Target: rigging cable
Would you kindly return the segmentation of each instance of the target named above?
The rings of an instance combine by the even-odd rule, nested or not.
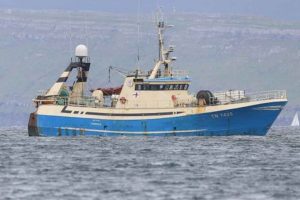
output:
[[[68,16],[68,20],[69,24],[68,22],[69,28],[69,51],[72,59],[73,56],[72,47],[72,33],[71,18],[71,11],[69,11],[68,13],[69,15]]]
[[[140,20],[141,4],[141,0],[138,0],[138,6],[137,21],[137,34],[138,34],[137,38],[138,36],[137,41],[137,63],[138,71],[140,71]]]
[[[85,32],[86,44],[88,48],[89,46],[89,42],[88,33],[88,29],[87,25],[88,27],[87,23],[88,25],[87,16],[88,13],[85,13],[84,18],[85,16]]]

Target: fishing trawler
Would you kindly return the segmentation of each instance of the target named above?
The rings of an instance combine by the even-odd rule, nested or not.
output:
[[[144,73],[139,70],[126,74],[123,86],[116,88],[100,88],[92,90],[89,96],[85,95],[85,88],[88,77],[88,73],[91,65],[87,47],[83,45],[77,46],[75,52],[76,58],[69,65],[51,88],[43,94],[39,95],[33,100],[36,106],[36,111],[30,114],[28,128],[29,136],[124,136],[140,135],[145,136],[217,136],[240,135],[256,135],[261,136],[266,135],[271,126],[287,102],[287,96],[285,91],[271,91],[248,94],[244,91],[236,90],[214,93],[207,90],[200,90],[195,96],[188,91],[192,80],[185,71],[173,70],[172,63],[177,59],[170,54],[174,51],[174,46],[165,47],[164,33],[168,26],[161,20],[158,24],[159,56],[152,70]],[[66,84],[72,70],[77,70],[77,81],[70,87]]]

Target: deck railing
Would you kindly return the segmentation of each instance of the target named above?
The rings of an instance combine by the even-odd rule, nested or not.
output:
[[[285,99],[287,98],[287,94],[285,90],[274,90],[270,91],[267,91],[251,93],[247,93],[244,91],[230,91],[214,93],[214,97],[210,98],[210,104],[218,104],[216,105],[224,104],[228,104],[246,102],[260,101],[264,100],[281,99]]]
[[[171,73],[173,77],[188,77],[189,76],[189,72],[185,70],[172,70],[172,72]]]
[[[247,102],[252,102],[265,100],[280,99],[286,99],[287,95],[286,91],[282,90],[273,90],[275,91],[270,91],[251,93],[247,93],[244,91],[232,91],[220,92],[214,93],[214,97],[210,98],[210,101],[205,103],[207,105],[213,106],[218,105],[223,105],[240,103]],[[35,99],[35,102],[42,104],[48,104],[67,105],[81,107],[85,107],[102,108],[100,107],[115,108],[116,99],[113,104],[106,104],[100,101],[93,97],[51,97],[53,98],[39,99]],[[198,101],[195,97],[194,100],[184,101],[178,101],[166,100],[165,102],[159,101],[156,102],[152,100],[150,103],[144,102],[137,102],[131,105],[139,105],[133,108],[156,108],[189,107],[199,107]]]

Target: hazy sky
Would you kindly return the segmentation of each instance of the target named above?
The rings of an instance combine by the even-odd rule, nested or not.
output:
[[[141,1],[141,10],[144,12],[153,12],[157,9],[158,5],[162,7],[165,12],[169,12],[175,10],[178,12],[189,12],[212,13],[240,14],[247,15],[257,15],[270,17],[278,19],[289,20],[300,20],[300,0],[0,0],[0,7],[3,8],[48,9],[89,10],[93,10],[109,12],[114,12],[133,13],[137,12],[138,2]]]

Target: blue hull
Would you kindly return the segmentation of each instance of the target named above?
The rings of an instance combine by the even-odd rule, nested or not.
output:
[[[266,135],[268,131],[286,103],[287,102],[273,102],[275,103],[270,103],[216,112],[203,114],[198,114],[183,116],[157,119],[137,120],[103,120],[88,118],[63,117],[43,115],[38,115],[30,116],[35,118],[35,125],[29,125],[29,135],[36,136],[77,136],[81,135],[92,136],[134,136],[138,135],[151,136],[219,136],[242,135],[251,135],[262,136]]]

